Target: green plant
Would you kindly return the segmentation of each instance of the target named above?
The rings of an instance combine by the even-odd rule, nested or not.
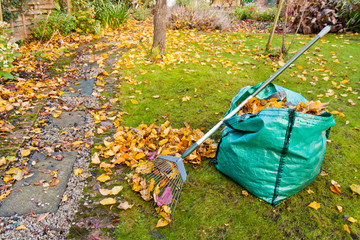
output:
[[[91,9],[87,9],[89,10],[79,10],[75,12],[74,11],[73,17],[75,24],[75,31],[79,33],[83,33],[85,34],[92,33],[94,30],[94,26],[96,25],[96,21],[94,11]]]
[[[68,35],[69,33],[75,29],[75,24],[73,18],[64,13],[63,13],[59,11],[55,11],[47,18],[42,18],[34,24],[34,26],[31,33],[34,39],[41,40],[41,39],[45,40],[49,40],[53,35],[56,31],[58,31],[64,36]]]
[[[150,14],[150,9],[148,8],[143,7],[139,8],[132,8],[129,12],[129,13],[133,19],[140,20],[145,20],[149,17],[151,13]]]
[[[338,0],[338,2],[336,6],[337,7],[341,9],[338,13],[341,16],[345,16],[346,18],[346,27],[350,30],[357,32],[360,32],[360,0]]]
[[[276,15],[276,8],[267,8],[267,9],[261,12],[258,17],[258,20],[263,21],[273,21]]]
[[[258,10],[256,6],[253,4],[249,4],[241,8],[237,8],[234,13],[235,17],[239,20],[248,19],[253,19],[257,18],[258,14]]]
[[[12,79],[14,76],[8,71],[5,70],[13,67],[12,62],[13,64],[13,62],[17,56],[20,56],[20,54],[15,52],[15,51],[18,47],[16,43],[12,43],[8,42],[8,40],[6,36],[7,33],[11,33],[11,30],[6,30],[7,26],[7,23],[0,21],[0,78],[2,77],[8,79]]]
[[[106,25],[112,28],[117,28],[119,27],[125,22],[128,15],[128,9],[126,5],[122,1],[118,1],[114,3],[110,0],[101,0],[101,11],[97,12],[97,14],[98,18],[103,25]]]
[[[25,3],[29,0],[8,0],[4,1],[1,1],[2,12],[3,16],[3,20],[6,22],[10,22],[10,20],[16,21],[15,20],[18,18],[19,14],[25,13],[27,9],[25,7],[24,9]],[[13,10],[16,9],[16,11]]]
[[[96,22],[95,26],[94,27],[94,33],[97,35],[101,35],[102,33],[102,28],[100,22]]]

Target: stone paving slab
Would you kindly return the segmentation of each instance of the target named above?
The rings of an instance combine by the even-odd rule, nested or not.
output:
[[[51,124],[48,126],[51,127],[63,128],[70,127],[74,127],[79,126],[85,124],[86,119],[85,118],[85,112],[83,111],[78,111],[74,112],[62,112],[61,115],[57,118],[52,117],[50,118]]]
[[[95,80],[94,78],[89,78],[87,79],[80,79],[70,85],[70,87],[67,87],[64,92],[63,96],[68,97],[78,97],[86,95],[91,95],[93,91],[93,88]]]
[[[65,157],[60,161],[56,160],[52,157],[41,153],[36,153],[30,158],[29,162],[30,166],[32,162],[38,160],[37,164],[33,166],[30,172],[32,176],[16,182],[13,187],[14,190],[11,193],[5,200],[0,209],[0,216],[5,217],[12,216],[16,214],[23,215],[34,211],[37,214],[49,212],[56,212],[59,206],[62,197],[67,185],[67,183],[72,171],[73,165],[76,159],[77,152],[64,152],[62,153],[54,153],[51,155],[58,155],[60,154]],[[34,183],[38,183],[42,180],[46,180],[48,184],[53,178],[50,173],[50,172],[55,170],[58,169],[57,171],[59,182],[56,186],[46,188],[42,185],[34,185]]]

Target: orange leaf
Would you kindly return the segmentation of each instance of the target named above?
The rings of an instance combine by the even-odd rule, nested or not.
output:
[[[341,193],[341,191],[338,186],[334,185],[331,185],[330,188],[331,191],[336,194],[340,195]]]
[[[138,104],[138,101],[134,100],[136,99],[131,99],[131,103],[134,104]]]

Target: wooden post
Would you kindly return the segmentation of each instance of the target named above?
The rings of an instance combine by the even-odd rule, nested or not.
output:
[[[23,31],[23,36],[25,40],[27,37],[27,32],[26,28],[25,15],[26,14],[22,13],[22,17]]]
[[[72,7],[71,0],[67,0],[67,14],[70,15],[71,15],[71,11]]]
[[[0,1],[0,21],[3,21],[2,6],[1,2],[3,1],[0,0]]]

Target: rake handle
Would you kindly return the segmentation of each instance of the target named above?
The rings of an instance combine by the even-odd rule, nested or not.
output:
[[[322,37],[328,33],[331,29],[331,25],[328,25],[319,33],[305,46],[297,53],[286,63],[276,72],[267,80],[255,91],[247,98],[242,102],[232,111],[227,115],[218,123],[202,137],[184,152],[181,157],[183,159],[190,155],[195,150],[208,138],[221,127],[225,120],[229,119],[233,116],[246,104],[248,100],[254,97],[276,78],[287,68],[296,60],[316,42]]]

